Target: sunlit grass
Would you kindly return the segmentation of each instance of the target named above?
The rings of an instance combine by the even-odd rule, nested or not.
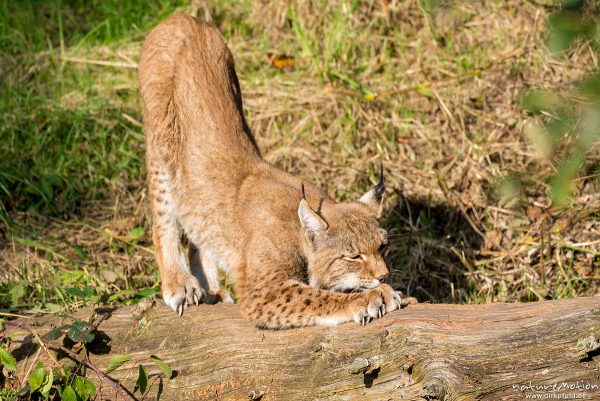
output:
[[[267,160],[320,186],[338,200],[353,199],[375,181],[380,160],[385,165],[388,188],[385,223],[394,241],[392,276],[397,287],[425,301],[484,302],[569,297],[596,292],[600,263],[596,243],[568,253],[568,243],[585,242],[594,231],[593,196],[569,211],[547,210],[549,165],[535,153],[523,128],[529,120],[520,103],[523,88],[569,83],[591,69],[589,51],[582,49],[561,65],[551,58],[541,42],[544,11],[523,2],[464,3],[446,13],[430,13],[422,2],[400,2],[386,13],[378,2],[357,1],[321,2],[245,2],[210,1],[210,14],[234,53],[248,119]],[[144,145],[135,67],[140,44],[149,29],[174,11],[202,13],[185,0],[137,1],[36,1],[0,1],[0,252],[0,307],[60,311],[95,302],[131,302],[145,288],[158,288],[158,274],[152,260],[145,186]],[[277,55],[289,55],[293,65],[285,69],[275,68],[270,60]],[[64,288],[93,289],[93,293],[65,292]],[[588,175],[598,174],[591,165]]]

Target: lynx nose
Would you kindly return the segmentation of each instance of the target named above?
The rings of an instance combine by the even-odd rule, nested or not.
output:
[[[384,283],[388,276],[387,272],[386,274],[384,274],[378,277],[377,279],[380,283]]]

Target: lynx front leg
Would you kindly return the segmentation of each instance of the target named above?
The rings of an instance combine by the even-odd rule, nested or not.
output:
[[[205,295],[196,278],[192,275],[183,251],[180,239],[180,230],[175,215],[175,205],[172,194],[172,188],[169,175],[158,170],[150,169],[150,195],[152,199],[153,223],[153,240],[156,259],[160,270],[162,286],[163,301],[181,316],[184,309],[193,304],[198,304]]]
[[[261,288],[257,287],[247,293],[242,300],[241,305],[243,313],[260,328],[280,329],[303,326],[322,325],[335,325],[351,321],[364,325],[374,319],[379,318],[388,312],[400,308],[401,304],[400,296],[388,285],[384,284],[367,292],[346,294],[317,289],[298,282],[290,281],[277,285],[272,283]]]

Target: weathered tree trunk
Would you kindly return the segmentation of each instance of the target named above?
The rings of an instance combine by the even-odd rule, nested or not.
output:
[[[241,318],[237,307],[233,305],[201,306],[187,310],[181,319],[161,303],[145,312],[143,317],[131,307],[117,308],[99,326],[99,330],[110,337],[109,353],[91,356],[91,362],[104,370],[113,354],[129,354],[136,358],[111,374],[132,389],[138,372],[135,367],[142,361],[152,374],[161,372],[147,360],[154,353],[172,365],[177,377],[169,381],[158,376],[145,399],[176,400],[314,400],[389,400],[412,399],[462,400],[485,399],[525,399],[527,394],[585,394],[587,399],[600,399],[600,342],[600,297],[567,300],[519,304],[458,305],[432,304],[411,305],[405,309],[391,313],[363,327],[354,324],[275,331],[260,331]],[[42,333],[61,320],[45,318],[35,330]],[[98,381],[103,398],[116,399],[113,388]],[[556,385],[555,389],[533,390],[530,386]],[[24,338],[26,333],[11,329],[16,339]],[[577,388],[564,389],[565,382]]]

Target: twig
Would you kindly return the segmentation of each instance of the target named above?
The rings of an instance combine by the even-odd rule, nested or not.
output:
[[[456,131],[460,132],[461,136],[463,140],[463,147],[466,142],[468,142],[468,138],[467,138],[464,130],[458,123],[456,119],[449,109],[446,104],[442,98],[436,90],[432,88],[431,90],[434,95],[438,101],[442,110],[448,117],[451,123]]]
[[[28,319],[32,319],[33,317],[34,316],[29,316],[17,314],[5,312],[0,312],[0,316],[14,317]]]
[[[39,357],[40,351],[41,353],[42,348],[40,346],[37,351],[34,358],[28,368],[24,376],[22,381],[23,383],[26,382],[27,378],[28,378],[30,373],[32,369]],[[27,359],[25,362],[26,363]]]
[[[67,258],[59,253],[53,250],[49,247],[38,242],[30,239],[17,237],[13,237],[14,242],[16,242],[22,245],[36,249],[40,249],[46,252],[63,261],[67,261]]]
[[[62,375],[65,376],[66,374],[62,365],[58,361],[54,355],[50,351],[47,346],[46,342],[41,338],[37,332],[24,323],[20,323],[11,321],[4,321],[4,325],[8,326],[17,327],[27,331],[32,334],[40,345],[52,360],[59,369]]]
[[[125,113],[122,113],[122,117],[134,125],[139,127],[143,127],[143,124],[139,121],[131,116]]]
[[[379,99],[399,95],[410,92],[417,91],[417,92],[427,88],[431,89],[444,84],[457,84],[468,79],[475,77],[497,65],[499,65],[508,60],[520,56],[526,52],[526,47],[519,47],[498,57],[487,64],[479,68],[473,70],[461,75],[456,75],[434,81],[428,80],[416,85],[410,85],[398,88],[394,90],[383,91],[375,94],[375,98]],[[355,94],[361,92],[353,89],[349,89],[347,90]]]
[[[69,355],[74,360],[79,363],[84,365],[92,370],[102,379],[110,384],[116,392],[123,400],[130,401],[135,401],[135,399],[127,394],[122,385],[114,380],[94,366],[92,363],[87,360],[81,358],[76,353],[61,345],[51,340],[47,342],[41,338],[37,332],[29,327],[27,324],[23,323],[9,321],[4,323],[5,325],[19,328],[27,331],[35,337],[40,345],[49,356],[58,366],[63,376],[67,376],[61,364],[57,361],[56,357],[52,354],[48,348],[48,344],[55,348],[57,348]]]
[[[120,396],[125,400],[135,401],[135,399],[127,394],[126,391],[121,384],[117,382],[100,370],[93,365],[89,360],[85,359],[80,359],[78,355],[74,352],[63,346],[52,341],[52,346],[57,348],[69,355],[71,358],[93,370],[100,378],[108,382],[113,388],[117,393]]]
[[[494,206],[487,206],[487,209],[494,211],[496,211],[503,214],[519,217],[521,217],[522,216],[518,213],[507,209]]]
[[[453,197],[456,202],[455,203],[458,207],[461,213],[465,219],[476,233],[481,236],[482,239],[486,240],[486,235],[481,231],[477,225],[471,218],[468,214],[466,209],[461,199],[457,196],[450,192],[446,185],[443,181],[441,177],[438,177],[438,184],[440,188],[448,200],[450,200],[449,194]]]
[[[558,245],[571,250],[590,254],[594,256],[600,256],[600,252],[591,249],[587,249],[580,246],[582,244],[572,244],[558,240],[553,240],[554,243],[558,244]],[[592,241],[594,242],[585,243],[581,243],[586,245],[591,244],[593,244],[597,241]]]
[[[100,60],[86,59],[74,57],[70,57],[62,56],[61,59],[69,62],[89,64],[95,65],[108,66],[120,68],[126,68],[137,69],[138,65],[134,63],[118,62]]]
[[[136,244],[131,241],[128,240],[124,237],[117,234],[109,228],[107,227],[106,227],[102,230],[95,229],[98,231],[106,235],[112,239],[115,239],[135,248],[137,248],[143,250],[148,253],[154,256],[154,252],[149,248],[141,245]]]
[[[154,378],[154,379],[150,385],[148,386],[147,391],[143,394],[142,395],[141,401],[145,400],[147,395],[150,393],[149,389],[153,387],[157,380],[160,379],[160,374],[157,374]]]

